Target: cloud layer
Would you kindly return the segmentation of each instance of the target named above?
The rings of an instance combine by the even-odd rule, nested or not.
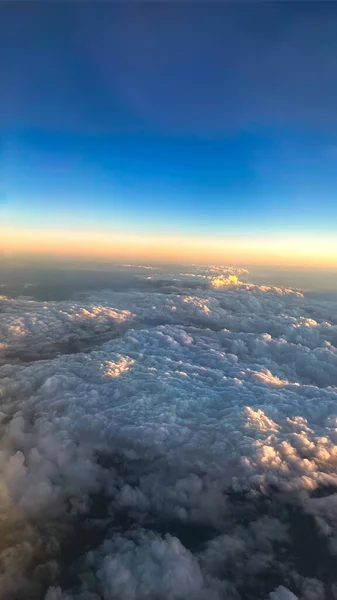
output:
[[[134,290],[126,292],[101,290],[71,301],[41,303],[27,298],[1,298],[0,395],[0,596],[6,600],[26,598],[52,600],[186,600],[258,598],[277,600],[337,598],[336,560],[337,554],[337,307],[332,301],[314,300],[299,291],[249,284],[246,271],[211,266],[207,269],[196,267],[178,275],[145,270]]]

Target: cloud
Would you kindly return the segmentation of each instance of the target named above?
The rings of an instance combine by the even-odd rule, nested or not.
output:
[[[293,593],[283,586],[279,586],[276,590],[271,593],[270,594],[269,598],[271,599],[269,600],[295,600],[298,598]]]
[[[0,296],[0,308],[2,317],[0,327],[1,338],[6,341],[0,345],[0,364],[6,364],[12,361],[17,362],[33,361],[42,358],[48,358],[61,353],[75,352],[100,343],[104,340],[119,335],[124,331],[132,317],[130,312],[92,304],[60,303],[55,302],[43,303],[27,298],[9,299],[4,296]]]
[[[0,563],[0,594],[6,600],[34,597],[49,600],[107,600],[177,599],[189,596],[194,600],[254,597],[319,599],[333,593],[336,525],[337,389],[336,319],[332,302],[312,299],[296,291],[238,283],[218,289],[212,285],[214,270],[194,269],[202,285],[190,288],[191,275],[183,275],[173,291],[144,291],[143,282],[129,292],[101,291],[84,295],[82,300],[43,303],[24,298],[1,298],[2,365],[0,369]],[[224,269],[224,279],[235,275]],[[310,573],[302,566],[310,561]]]
[[[99,588],[104,595],[125,600],[147,599],[153,597],[160,599],[173,598],[185,598],[187,594],[201,597],[201,593],[204,589],[204,580],[197,559],[188,551],[182,545],[178,539],[169,535],[163,537],[142,531],[127,537],[116,534],[112,540],[107,540],[98,552],[87,556],[85,561],[96,570]]]
[[[227,277],[222,276],[211,278],[211,282],[214,287],[218,287],[236,285],[242,284],[241,283],[236,275],[230,275]]]

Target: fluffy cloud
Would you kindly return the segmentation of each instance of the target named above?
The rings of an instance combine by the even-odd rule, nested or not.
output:
[[[0,334],[2,342],[0,346],[0,365],[12,362],[26,362],[49,357],[62,353],[77,352],[86,348],[91,349],[94,345],[123,333],[133,316],[129,311],[115,309],[94,304],[62,303],[53,302],[43,303],[26,298],[20,298],[15,300],[0,296],[0,311],[1,315],[0,328]]]
[[[319,599],[334,593],[333,563],[336,555],[337,490],[337,330],[333,302],[313,300],[298,291],[241,283],[239,270],[195,267],[190,274],[171,274],[172,287],[160,286],[160,272],[144,291],[144,280],[131,292],[104,291],[86,294],[83,300],[41,303],[28,298],[10,299],[2,297],[0,391],[0,594],[6,600],[29,598],[52,600],[144,600],[172,599],[218,600],[222,598]],[[214,277],[230,285],[214,285]],[[312,566],[309,574],[303,564],[308,561]],[[303,543],[304,530],[311,538]]]
[[[270,600],[297,600],[297,595],[296,597],[293,593],[283,586],[279,586],[275,591],[271,592],[269,596]]]

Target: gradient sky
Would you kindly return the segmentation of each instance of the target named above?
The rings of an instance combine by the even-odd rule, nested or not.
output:
[[[249,239],[260,248],[272,247],[275,234],[284,246],[292,239],[289,254],[325,243],[328,250],[316,253],[337,263],[337,160],[337,2],[245,2],[69,3],[29,2],[0,4],[0,127],[1,131],[0,230],[5,248],[11,239],[11,249],[29,247],[28,238],[40,239],[41,250],[53,234],[56,247],[62,231],[72,232],[75,243],[82,235],[81,248],[87,239],[115,235],[128,243],[131,238],[189,240],[218,240],[220,245]]]

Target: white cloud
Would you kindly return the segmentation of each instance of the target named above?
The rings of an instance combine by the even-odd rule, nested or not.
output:
[[[31,300],[2,298],[0,390],[0,536],[0,559],[4,567],[0,575],[0,592],[4,600],[46,596],[46,600],[65,600],[71,596],[81,600],[187,598],[198,600],[245,597],[247,590],[258,597],[282,598],[324,598],[324,585],[315,572],[304,580],[292,544],[291,511],[296,509],[316,527],[332,556],[337,522],[336,495],[332,492],[337,485],[337,325],[332,303],[310,299],[291,290],[242,284],[214,287],[211,278],[233,278],[237,273],[196,267],[192,274],[207,284],[190,289],[191,273],[182,276],[174,289],[121,292],[104,291],[86,295],[84,302],[41,303]],[[80,579],[63,586],[61,549],[73,535],[80,523],[91,525],[101,540],[88,554],[85,546],[69,561]],[[97,516],[94,502],[105,504]],[[272,588],[266,573],[278,580]]]

